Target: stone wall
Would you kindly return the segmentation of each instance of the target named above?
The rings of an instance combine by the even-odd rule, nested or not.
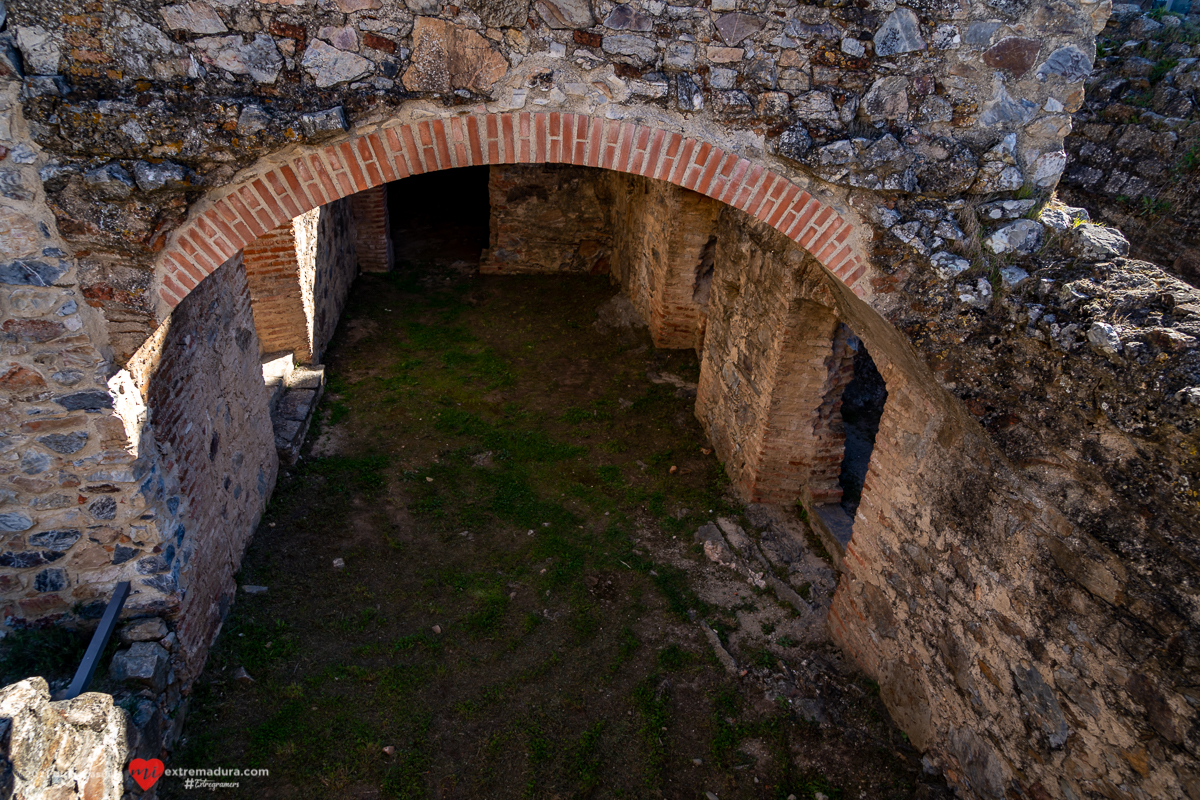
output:
[[[656,180],[612,173],[608,192],[613,242],[612,272],[622,285],[643,319],[647,320],[655,346],[662,348],[699,348],[703,337],[703,315],[707,300],[705,258],[713,242],[717,218],[723,206],[709,197]]]
[[[839,480],[846,451],[846,436],[841,414],[842,401],[846,388],[854,377],[854,360],[858,344],[857,339],[846,324],[840,324],[833,336],[829,355],[825,364],[825,381],[821,389],[821,402],[817,410],[817,419],[813,426],[813,452],[808,480],[808,493],[814,504],[838,503],[842,498],[842,489]]]
[[[1167,14],[1156,21],[1135,5],[1121,5],[1098,39],[1099,60],[1088,82],[1087,100],[1073,116],[1074,131],[1066,140],[1069,162],[1058,193],[1070,204],[1087,208],[1096,219],[1121,228],[1129,237],[1133,256],[1159,264],[1196,286],[1200,286],[1200,205],[1197,201],[1197,171],[1200,167],[1200,69],[1199,20]]]
[[[349,290],[359,271],[356,247],[357,233],[351,200],[342,200],[324,206],[317,226],[314,253],[315,264],[313,273],[311,318],[313,361],[318,363],[334,333],[349,294]]]
[[[262,353],[293,352],[297,363],[317,363],[332,336],[352,283],[359,270],[357,250],[359,236],[354,209],[362,205],[354,196],[306,212],[262,235],[244,249],[243,255],[255,325]],[[369,243],[383,246],[385,257],[391,239]]]
[[[0,795],[27,800],[120,800],[124,795],[125,762],[128,755],[126,732],[129,716],[122,708],[114,706],[112,696],[88,692],[70,701],[50,702],[48,686],[42,678],[29,678],[0,690]]]
[[[835,635],[880,685],[908,736],[971,797],[1196,796],[1195,677],[1200,626],[1190,589],[1196,584],[1196,463],[1191,390],[1199,385],[1194,336],[1167,319],[1185,320],[1197,303],[1160,276],[1138,273],[1137,292],[1111,316],[1105,303],[1113,280],[1133,283],[1132,272],[1088,266],[1025,282],[1017,311],[1006,303],[1021,278],[1002,253],[981,254],[964,198],[1009,199],[1017,191],[1049,191],[1067,159],[1060,145],[1092,64],[1091,34],[1104,24],[1110,4],[1076,2],[618,7],[608,3],[422,7],[29,3],[13,8],[5,41],[16,42],[23,66],[0,47],[13,178],[0,178],[5,273],[79,292],[99,313],[80,307],[92,382],[126,361],[159,324],[150,347],[176,330],[211,332],[194,311],[177,318],[169,310],[205,296],[206,276],[259,234],[316,206],[410,174],[469,164],[566,162],[658,177],[739,208],[763,224],[723,211],[715,252],[699,411],[742,491],[789,501],[807,490],[827,453],[792,445],[825,424],[836,435],[837,341],[841,323],[865,341],[889,386],[889,397],[835,605]],[[213,441],[187,440],[99,484],[119,509],[108,546],[144,551],[70,590],[99,595],[117,575],[134,575],[138,603],[172,607],[174,566],[197,531],[218,530],[228,543],[199,549],[178,581],[195,580],[182,636],[194,647],[214,629],[254,506],[229,506],[235,522],[187,523],[172,559],[167,549],[192,497],[171,485],[186,465],[203,464]],[[67,359],[16,313],[10,371],[8,478],[20,480],[36,412],[54,410],[53,396],[26,397],[55,375],[35,359]],[[44,564],[22,568],[8,606],[30,618],[67,607],[64,593],[35,591]],[[79,528],[59,521],[78,507],[39,511],[28,531],[13,531],[14,552],[33,549],[21,536]],[[107,401],[51,417],[66,436],[105,418]],[[242,347],[234,330],[212,341],[232,361],[235,393],[252,372],[233,351]],[[112,395],[126,420],[139,388],[118,374]],[[784,477],[777,486],[754,483],[747,464],[774,462]],[[796,241],[874,306],[874,312],[793,248]],[[196,408],[214,408],[219,388],[195,375]],[[1128,314],[1157,313],[1128,343],[1120,339]],[[222,484],[192,481],[213,514]],[[214,459],[233,443],[258,442],[248,419],[239,439],[221,436]],[[68,493],[37,483],[12,501]],[[130,456],[140,452],[141,425],[128,429]],[[70,485],[84,467],[53,464]],[[39,322],[59,312],[51,303],[27,318]]]
[[[54,154],[54,165],[40,174],[61,229],[83,256],[82,275],[112,327],[131,339],[117,349],[122,361],[156,325],[154,272],[175,229],[240,172],[301,142],[310,144],[400,118],[451,126],[460,106],[492,113],[524,109],[639,122],[710,144],[780,172],[804,190],[815,180],[843,188],[827,198],[849,216],[849,189],[941,196],[1052,187],[1065,161],[1061,148],[1065,116],[1078,107],[1093,58],[1091,36],[1107,19],[1109,3],[879,2],[834,8],[777,0],[745,6],[618,5],[606,0],[569,5],[510,2],[501,7],[360,4],[266,5],[249,0],[175,5],[136,0],[96,7],[89,2],[36,0],[10,9],[3,77],[24,82],[23,101],[34,139]],[[435,158],[457,159],[459,144],[435,143],[436,131],[420,130],[419,146]],[[507,154],[507,161],[562,161],[552,145],[546,153]],[[1014,143],[1009,161],[986,157],[1008,133]],[[327,201],[353,192],[326,174]],[[252,214],[258,213],[257,188],[240,198]],[[369,161],[370,145],[356,144],[358,156]],[[378,184],[364,162],[366,188]],[[283,221],[275,218],[240,244]]]
[[[5,625],[97,612],[105,604],[115,582],[128,579],[140,586],[136,560],[114,556],[114,549],[143,536],[145,500],[138,490],[145,468],[126,447],[126,435],[107,384],[113,355],[145,338],[146,328],[119,319],[118,306],[147,307],[145,295],[120,294],[70,257],[46,202],[38,172],[47,166],[47,157],[30,141],[19,103],[20,84],[0,79],[0,184],[0,374],[0,618]],[[162,594],[144,586],[135,603],[155,604]],[[113,309],[108,323],[94,307],[109,301]]]
[[[1171,283],[1153,268],[1075,262],[1054,248],[1043,251],[1044,263],[1020,262],[1038,275],[989,313],[961,289],[955,301],[941,293],[946,277],[932,270],[908,277],[897,293],[924,334],[913,338],[937,358],[938,378],[901,333],[766,226],[727,211],[721,221],[698,408],[739,492],[751,498],[758,487],[740,479],[765,409],[776,409],[756,381],[778,393],[804,384],[769,380],[772,352],[744,335],[744,318],[764,322],[763,340],[786,352],[789,303],[809,320],[824,319],[842,354],[815,371],[807,393],[828,399],[842,382],[850,330],[867,345],[887,385],[888,397],[829,623],[836,641],[878,682],[890,712],[915,745],[969,797],[1197,796],[1192,671],[1199,665],[1188,604],[1175,590],[1195,581],[1188,561],[1196,543],[1194,494],[1177,492],[1195,473],[1191,391],[1171,388],[1196,377],[1191,322],[1168,332],[1165,317],[1143,312],[1127,323],[1130,348],[1123,358],[1132,378],[1163,393],[1162,421],[1140,428],[1104,372],[1120,356],[1093,334],[1090,347],[1039,320],[1042,310],[1067,321],[1080,315],[1127,315],[1151,287]],[[1082,307],[1055,289],[1103,272],[1113,288]],[[1024,308],[1035,309],[1025,333],[997,336]],[[1147,483],[1150,460],[1174,462],[1154,474],[1176,488],[1155,490]],[[1156,498],[1135,515],[1125,499],[1132,490]],[[1034,421],[1049,410],[1060,415],[1044,430]],[[947,305],[944,316],[927,312],[934,296]],[[1194,296],[1173,285],[1173,298],[1190,305]],[[1138,515],[1154,519],[1164,538],[1156,537]]]
[[[608,210],[601,197],[606,196],[607,172],[583,168],[515,165],[490,167],[488,191],[491,213],[489,246],[479,269],[486,274],[512,274],[550,272],[568,272],[602,274],[608,271],[612,236]]]
[[[747,217],[727,208],[719,220],[696,412],[740,496],[747,501],[792,504],[806,493],[813,472],[820,436],[828,427],[819,416],[829,377],[837,319],[831,308],[801,298],[797,281],[806,254],[750,226]]]
[[[480,268],[483,273],[562,272],[610,273],[648,324],[656,347],[697,349],[703,333],[702,263],[713,242],[716,220],[723,205],[699,193],[646,177],[588,168],[553,166],[491,167],[489,186],[491,210],[491,245]]]
[[[240,258],[234,258],[208,277],[152,336],[117,377],[120,393],[127,395],[118,407],[146,472],[141,491],[151,508],[144,538],[117,549],[122,559],[136,559],[142,583],[152,585],[170,599],[179,643],[178,679],[185,680],[198,670],[234,594],[233,576],[275,484],[277,459],[245,272]]]
[[[1200,324],[1194,314],[1200,295],[1153,266],[1116,257],[1118,237],[1107,229],[1073,224],[1070,210],[1050,208],[1041,218],[1051,222],[1027,255],[1011,253],[963,273],[946,261],[933,270],[901,255],[902,240],[888,236],[877,241],[895,263],[892,328],[839,289],[839,313],[865,341],[887,384],[888,397],[831,620],[835,637],[883,687],[883,695],[899,724],[956,783],[976,795],[1197,797],[1194,673],[1200,666],[1196,613],[1187,588],[1195,584],[1199,464],[1195,458],[1200,400]],[[994,224],[1027,228],[1031,220],[1008,220]]]

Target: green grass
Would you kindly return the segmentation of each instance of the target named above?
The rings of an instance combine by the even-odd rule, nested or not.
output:
[[[90,638],[87,633],[58,627],[47,627],[16,630],[0,641],[0,685],[5,685],[32,676],[42,676],[50,680],[68,678],[73,675],[85,652]]]
[[[710,605],[694,583],[704,556],[691,550],[691,532],[717,515],[739,516],[721,465],[710,453],[690,400],[646,379],[648,368],[695,380],[699,369],[691,351],[656,353],[641,340],[597,334],[594,310],[614,292],[605,279],[470,279],[428,290],[421,268],[361,278],[347,305],[346,319],[370,322],[370,334],[351,345],[341,332],[329,348],[323,416],[300,463],[282,473],[237,582],[269,585],[268,594],[236,598],[196,689],[176,766],[261,766],[271,769],[270,784],[247,784],[231,797],[336,797],[374,794],[383,798],[474,797],[704,796],[702,786],[734,786],[736,758],[708,764],[709,742],[718,730],[712,699],[723,687],[738,692],[708,650],[688,650],[702,618],[726,635],[737,626],[736,610]],[[735,750],[762,720],[741,704],[732,731]],[[775,796],[777,777],[754,789],[721,789],[722,798]],[[310,445],[316,436],[342,437],[336,455],[314,456]],[[252,674],[252,685],[231,680],[238,666]],[[165,800],[184,796],[165,783],[159,791]],[[807,727],[778,721],[792,737]]]
[[[670,720],[670,682],[662,679],[658,674],[652,674],[643,679],[634,689],[632,697],[634,707],[641,718],[641,722],[639,731],[646,755],[646,783],[656,786],[666,765],[668,732]]]
[[[687,668],[697,661],[695,655],[676,644],[672,644],[658,652],[656,661],[660,669],[669,672],[677,671]]]

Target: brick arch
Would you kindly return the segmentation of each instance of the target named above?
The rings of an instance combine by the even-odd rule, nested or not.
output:
[[[853,226],[834,210],[782,176],[750,160],[696,139],[627,121],[560,112],[513,112],[492,114],[479,113],[391,126],[329,145],[309,149],[225,192],[219,199],[175,233],[159,264],[159,297],[171,310],[206,276],[262,234],[314,208],[367,189],[417,174],[457,167],[513,163],[563,163],[616,170],[667,181],[738,208],[771,225],[814,255],[832,274],[861,296],[865,266],[848,241]]]

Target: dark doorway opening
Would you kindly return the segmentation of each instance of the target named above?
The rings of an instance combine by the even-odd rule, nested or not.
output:
[[[489,246],[490,205],[488,196],[489,166],[450,169],[406,178],[388,185],[389,214],[393,244],[397,266],[402,268],[405,262],[451,264],[462,261],[469,262],[472,269],[477,269],[482,251]]]
[[[857,351],[854,358],[854,376],[844,391],[841,410],[845,433],[845,450],[839,481],[843,492],[841,506],[853,521],[861,499],[863,488],[887,396],[887,390],[883,379],[862,342],[857,340]]]

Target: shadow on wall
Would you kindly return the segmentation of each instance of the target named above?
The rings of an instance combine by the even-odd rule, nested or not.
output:
[[[887,388],[865,345],[856,336],[851,343],[856,350],[853,363],[853,377],[843,393],[841,411],[845,434],[845,452],[839,477],[842,494],[841,507],[853,521],[859,505],[887,396]]]
[[[175,674],[184,682],[201,667],[211,638],[232,599],[234,574],[273,488],[277,470],[277,460],[246,276],[241,257],[235,257],[202,281],[136,353],[119,376],[117,411],[137,452],[146,511],[124,531],[93,531],[91,558],[106,550],[115,566],[136,559],[138,576],[128,607],[141,612],[173,613],[181,649]]]
[[[243,255],[255,326],[258,333],[260,356],[291,354],[297,364],[318,363],[335,329],[351,284],[358,273],[354,196],[313,209],[266,233],[244,249]]]

